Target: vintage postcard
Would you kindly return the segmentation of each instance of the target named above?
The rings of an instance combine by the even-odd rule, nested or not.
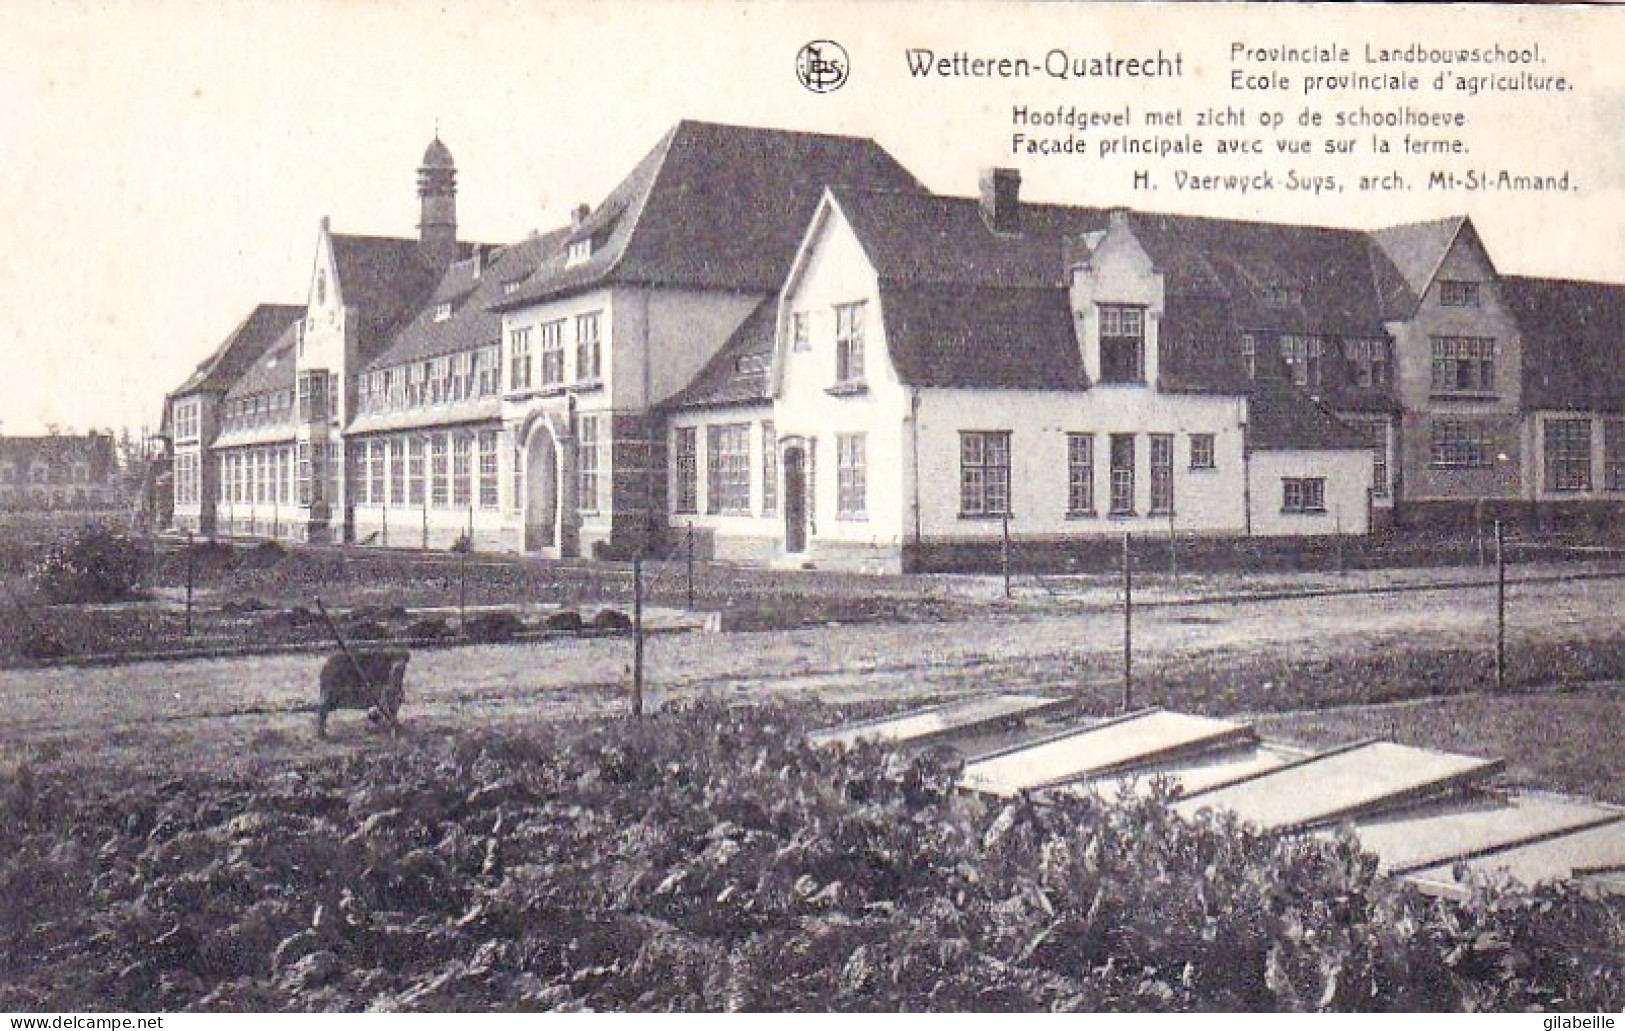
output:
[[[1625,1002],[1625,13],[1611,6],[905,2],[72,2],[18,1],[7,9],[1,122],[15,168],[0,201],[0,587],[0,1008],[16,1027],[159,1027],[195,1012],[1545,1012],[1545,1028],[1611,1028]]]

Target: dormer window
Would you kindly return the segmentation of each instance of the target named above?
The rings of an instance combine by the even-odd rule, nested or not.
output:
[[[1315,388],[1321,385],[1321,366],[1325,351],[1325,341],[1323,337],[1287,334],[1280,338],[1282,360],[1293,383],[1298,386]]]
[[[515,280],[504,283],[503,290],[505,296],[509,296],[517,292],[524,280]]]
[[[1263,302],[1266,306],[1274,308],[1283,308],[1302,302],[1302,292],[1294,288],[1277,284],[1270,284],[1263,289]]]
[[[1346,356],[1353,367],[1356,384],[1362,388],[1386,388],[1390,380],[1391,352],[1388,339],[1357,338],[1347,341],[1345,346]]]
[[[443,301],[436,304],[433,314],[433,318],[435,322],[441,322],[449,319],[452,312],[452,305],[450,301]]]
[[[567,253],[566,266],[571,267],[584,263],[592,256],[592,237],[586,237],[570,243]]]
[[[1145,310],[1142,306],[1103,304],[1099,307],[1100,337],[1100,379],[1102,383],[1143,383],[1145,379],[1144,359],[1145,355]]]

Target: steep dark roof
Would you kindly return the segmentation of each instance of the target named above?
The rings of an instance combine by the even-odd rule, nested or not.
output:
[[[1002,288],[932,283],[904,283],[881,280],[880,302],[890,354],[900,380],[908,384],[928,387],[1043,390],[1080,390],[1088,385],[1075,335],[1067,291],[1055,287]]]
[[[1169,291],[1165,296],[1164,316],[1159,331],[1159,389],[1175,393],[1241,394],[1248,391],[1252,386],[1240,350],[1240,335],[1234,313],[1226,297],[1202,297]]]
[[[1620,411],[1625,405],[1625,285],[1577,281],[1508,276],[1501,278],[1502,293],[1520,329],[1523,350],[1522,367],[1523,407],[1528,408],[1565,408]]]
[[[364,362],[386,345],[392,333],[427,301],[444,272],[426,256],[418,240],[396,238],[335,234],[331,236],[339,283],[345,304],[357,309],[360,319],[358,344]],[[459,257],[467,257],[470,245],[460,244]]]
[[[1019,234],[994,233],[976,199],[835,187],[831,200],[848,220],[881,281],[883,314],[899,372],[906,381],[934,385],[1078,389],[1084,381],[1065,287],[1070,266],[1088,256],[1110,224],[1111,214],[1104,209],[1021,203]],[[1384,337],[1383,303],[1376,281],[1376,268],[1392,269],[1365,234],[1356,231],[1127,211],[1128,226],[1164,278],[1166,310],[1159,329],[1160,388],[1172,392],[1243,394],[1252,386],[1239,348],[1242,331],[1289,332],[1330,336]],[[1385,397],[1350,399],[1362,406],[1388,404]]]
[[[1277,380],[1262,379],[1255,385],[1249,404],[1248,445],[1255,450],[1333,450],[1369,448],[1371,444],[1361,433],[1342,422],[1324,405],[1306,395],[1291,385]]]
[[[1165,278],[1166,294],[1186,299],[1185,311],[1193,311],[1204,301],[1218,301],[1239,329],[1267,328],[1336,336],[1381,336],[1384,332],[1382,310],[1374,287],[1369,240],[1363,232],[1341,229],[1135,212],[1129,214],[1134,234]]]
[[[296,380],[296,349],[300,325],[296,322],[284,330],[274,343],[231,385],[224,396],[232,398],[254,395],[273,390],[294,388]]]
[[[501,329],[501,315],[490,307],[506,295],[506,284],[526,278],[546,256],[561,249],[569,230],[531,237],[508,246],[480,248],[476,255],[451,265],[440,278],[426,304],[416,310],[365,365],[363,370],[378,369],[459,352],[499,341]],[[449,317],[437,320],[435,311],[440,303],[451,304]]]
[[[770,297],[763,300],[734,332],[721,350],[703,367],[686,388],[670,399],[664,406],[670,408],[718,406],[764,402],[769,398],[769,373],[776,331],[777,297]]]
[[[1108,217],[1103,210],[1021,203],[1021,233],[999,234],[990,229],[977,199],[905,192],[832,188],[833,199],[854,230],[881,278],[899,282],[957,284],[969,286],[1030,288],[1065,287],[1068,265],[1064,260],[1067,239],[1104,228]]]
[[[194,371],[183,384],[174,391],[172,396],[203,390],[225,390],[250,366],[263,355],[274,340],[305,313],[305,307],[296,305],[262,304],[254,309]]]
[[[0,436],[0,461],[11,462],[25,475],[35,461],[42,461],[51,469],[63,474],[70,470],[73,463],[82,461],[88,464],[91,482],[108,480],[117,471],[117,460],[113,434],[92,432],[82,435]],[[49,482],[65,482],[59,476]]]
[[[873,141],[861,138],[723,125],[685,120],[673,128],[572,234],[572,239],[593,239],[591,258],[571,267],[562,253],[544,262],[526,286],[496,306],[503,311],[608,281],[765,293],[779,289],[806,227],[827,185],[850,184],[909,190],[923,189],[914,177]]]

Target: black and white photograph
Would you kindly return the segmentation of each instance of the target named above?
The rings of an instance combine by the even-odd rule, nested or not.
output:
[[[1518,1013],[1549,1031],[1625,1021],[1625,44],[1625,8],[1600,5],[1243,3],[260,0],[18,0],[6,8],[0,127],[13,166],[0,208],[0,846],[0,1016],[9,1028],[202,1028],[190,1014],[629,1013]]]

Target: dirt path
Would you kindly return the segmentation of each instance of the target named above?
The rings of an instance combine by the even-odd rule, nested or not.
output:
[[[0,738],[11,760],[157,769],[212,762],[273,761],[293,754],[341,755],[372,740],[353,713],[337,716],[331,744],[314,743],[307,711],[321,657],[301,655],[143,664],[103,669],[0,671]],[[831,626],[773,633],[651,637],[647,650],[651,704],[704,691],[743,696],[805,692],[831,701],[959,694],[999,688],[1058,689],[1076,681],[1080,662],[1120,653],[1121,616],[1099,611],[1075,614],[1011,611],[976,622],[912,625]],[[1493,591],[1476,586],[1417,593],[1150,607],[1135,614],[1136,659],[1266,656],[1306,659],[1426,643],[1487,647],[1493,639]],[[416,728],[493,727],[614,711],[624,705],[632,648],[626,639],[592,639],[416,652],[409,675],[408,724]],[[1522,584],[1511,593],[1511,642],[1578,640],[1621,633],[1625,580]]]

